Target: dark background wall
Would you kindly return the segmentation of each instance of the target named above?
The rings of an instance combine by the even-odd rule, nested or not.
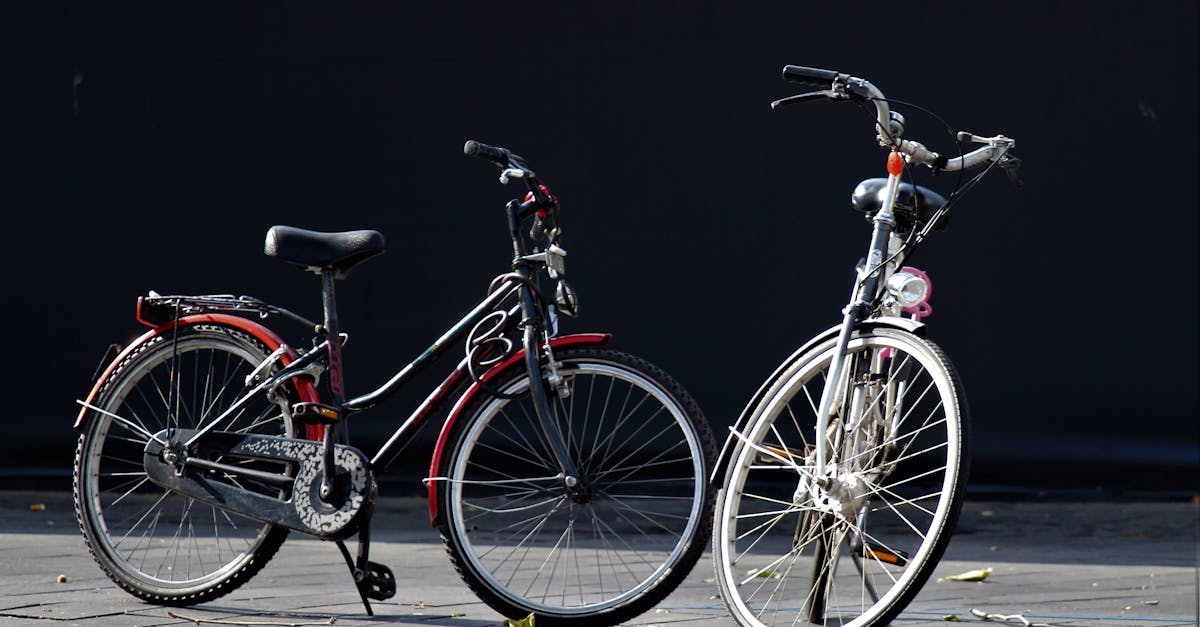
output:
[[[141,333],[132,316],[134,298],[145,291],[250,293],[316,317],[319,304],[316,279],[261,256],[263,232],[277,222],[324,230],[379,228],[391,247],[341,286],[340,301],[353,340],[347,354],[351,392],[379,383],[470,306],[509,259],[501,206],[516,190],[499,187],[493,168],[460,155],[465,138],[508,146],[525,155],[562,198],[571,275],[583,298],[584,314],[569,330],[612,330],[618,347],[650,357],[690,387],[721,434],[773,366],[812,334],[836,323],[870,227],[846,207],[856,181],[881,174],[884,162],[867,118],[855,107],[822,103],[772,113],[766,103],[799,90],[778,78],[784,63],[831,68],[869,78],[889,96],[931,107],[957,129],[1015,137],[1027,187],[1017,193],[999,174],[986,181],[957,208],[952,230],[930,240],[915,261],[935,278],[931,335],[956,360],[967,385],[975,420],[976,481],[980,484],[1194,489],[1198,481],[1197,384],[1196,6],[1194,2],[909,2],[342,3],[314,11],[282,4],[10,2],[3,5],[3,201],[9,301],[5,311],[8,435],[0,439],[2,471],[68,472],[75,405],[106,345]],[[354,423],[366,449],[385,436],[421,396],[415,389]],[[946,151],[949,137],[930,117],[909,109],[909,136]],[[925,183],[949,193],[955,178],[943,175]]]

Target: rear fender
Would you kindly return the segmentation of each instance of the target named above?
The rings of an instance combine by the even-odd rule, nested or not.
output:
[[[450,411],[438,437],[432,454],[429,477],[436,477],[440,466],[440,462],[451,431],[463,408],[478,394],[483,392],[478,383],[472,382]],[[597,347],[606,346],[611,343],[612,333],[590,333],[564,336],[550,339],[551,349],[574,347]],[[487,383],[514,367],[523,369],[525,352],[522,348],[483,374],[480,379]],[[439,522],[439,513],[437,507],[437,495],[441,481],[427,481],[431,525],[436,527]]]
[[[764,382],[744,408],[732,429],[742,433],[750,422],[753,412],[762,401],[771,386],[781,374],[789,368],[802,356],[814,347],[836,337],[840,331],[842,325],[837,325],[812,338],[784,360]],[[882,327],[900,329],[920,336],[924,335],[924,323],[906,318],[888,316],[884,317],[871,318],[861,322],[854,327],[856,331]],[[724,476],[733,451],[738,440],[731,434],[725,440],[710,478],[712,485],[719,487],[724,483]]]
[[[116,368],[123,362],[125,358],[156,337],[171,331],[177,324],[181,327],[199,324],[218,324],[235,328],[248,334],[264,344],[269,352],[273,352],[283,344],[282,339],[272,331],[249,319],[226,314],[211,313],[185,316],[178,320],[157,326],[134,340],[114,357],[95,380],[86,400],[87,405],[93,404],[100,390]],[[294,377],[294,383],[301,402],[319,402],[319,398],[313,383],[308,377]],[[85,406],[80,409],[73,426],[76,430],[83,426],[90,409]],[[281,364],[286,365],[298,357],[295,351],[289,348],[280,358]],[[310,426],[307,436],[311,439],[319,437]]]

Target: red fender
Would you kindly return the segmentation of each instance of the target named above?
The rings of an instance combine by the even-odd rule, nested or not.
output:
[[[457,401],[449,413],[440,432],[433,451],[428,477],[436,477],[439,466],[450,432],[462,409],[480,390],[478,383],[473,383]],[[612,333],[589,333],[563,336],[551,339],[549,343],[552,349],[564,347],[585,347],[606,346],[611,343]],[[509,368],[523,365],[525,350],[521,349],[483,374],[480,379],[486,382],[498,376]],[[431,480],[427,484],[431,524],[436,527],[438,523],[437,492],[440,482]]]
[[[205,323],[214,323],[233,327],[249,334],[264,344],[268,351],[273,351],[283,344],[282,339],[272,331],[253,321],[242,317],[225,314],[214,313],[185,316],[179,319],[177,324],[184,326]],[[109,376],[126,357],[153,338],[171,330],[177,322],[173,321],[155,327],[126,346],[110,364],[96,381],[85,401],[90,405]],[[319,402],[319,398],[313,382],[307,377],[295,377],[294,381],[300,401],[307,402]],[[86,416],[90,409],[86,406],[81,408],[73,427],[77,429],[83,425]],[[295,351],[290,349],[280,357],[280,361],[284,366],[298,357]],[[308,439],[318,439],[321,435],[313,431],[314,427],[308,427],[307,435]]]

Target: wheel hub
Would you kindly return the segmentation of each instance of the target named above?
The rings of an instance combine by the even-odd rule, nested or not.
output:
[[[823,471],[812,476],[803,475],[793,498],[796,503],[811,503],[812,507],[821,512],[838,515],[848,520],[853,520],[870,494],[868,483],[860,473],[840,471],[836,463],[829,463]]]

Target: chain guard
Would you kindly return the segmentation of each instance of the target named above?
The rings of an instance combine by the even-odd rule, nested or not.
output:
[[[336,480],[341,496],[329,504],[320,499],[322,443],[308,440],[215,431],[203,436],[191,456],[233,466],[244,460],[264,460],[288,463],[295,472],[293,477],[277,475],[281,483],[290,480],[276,495],[268,494],[264,483],[249,475],[238,478],[241,483],[255,482],[258,491],[235,485],[227,476],[234,473],[183,464],[183,473],[178,472],[179,466],[164,461],[164,446],[152,439],[144,450],[143,463],[149,478],[155,483],[174,492],[250,518],[327,539],[341,539],[352,535],[372,509],[376,488],[369,462],[363,453],[351,446],[335,445]],[[172,439],[179,441],[191,437],[187,430],[179,430]],[[166,441],[166,431],[157,436]]]

